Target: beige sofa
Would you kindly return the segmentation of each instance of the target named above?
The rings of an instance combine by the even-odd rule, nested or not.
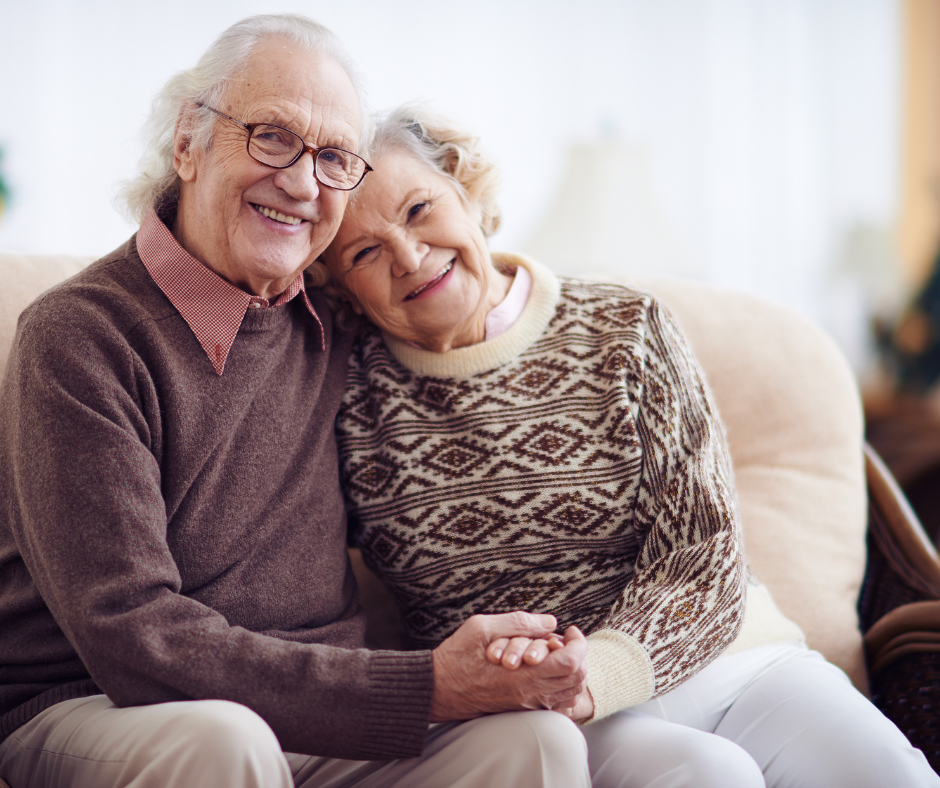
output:
[[[748,560],[756,575],[769,586],[782,610],[801,625],[810,644],[843,668],[862,691],[868,690],[862,638],[858,622],[857,603],[866,565],[867,505],[862,413],[857,386],[842,355],[824,332],[794,312],[750,296],[678,280],[641,280],[633,284],[659,296],[672,310],[687,333],[705,369],[727,429],[736,472]],[[85,258],[0,254],[0,375],[4,369],[19,312],[41,292],[82,269],[90,261]],[[354,563],[370,618],[370,638],[375,645],[396,643],[395,614],[387,595],[354,554]],[[921,544],[923,562],[939,564],[927,545]]]
[[[867,614],[869,662],[881,684],[894,686],[894,702],[883,693],[883,707],[903,710],[894,719],[940,770],[940,743],[930,752],[940,688],[940,600],[940,575],[940,559],[888,474],[873,455],[864,459],[861,408],[855,381],[840,352],[818,327],[787,309],[744,295],[677,280],[643,280],[632,283],[659,296],[678,317],[702,362],[727,427],[736,473],[748,559],[755,573],[769,586],[783,611],[803,627],[809,643],[843,668],[863,691],[868,682],[856,608],[866,566],[866,531],[871,536],[871,554],[863,601]],[[2,377],[20,310],[43,291],[84,268],[91,260],[77,257],[0,254],[0,373]],[[375,646],[398,643],[395,609],[378,580],[367,571],[353,551],[353,561],[370,617],[369,637]],[[915,708],[926,732],[922,742],[907,722]]]
[[[657,295],[671,308],[688,335],[706,371],[728,431],[737,480],[748,560],[756,575],[768,585],[782,610],[804,628],[809,644],[845,670],[860,689],[867,690],[868,682],[856,607],[866,567],[866,533],[870,519],[878,560],[886,569],[891,589],[901,587],[900,601],[940,599],[940,559],[877,458],[864,459],[862,413],[857,386],[841,353],[821,330],[791,310],[745,295],[678,280],[644,279],[632,283]],[[940,602],[908,603],[881,617],[899,602],[888,601],[881,580],[873,606],[879,619],[867,637],[873,665],[879,669],[912,658],[940,661]],[[0,377],[4,371],[19,312],[43,291],[84,268],[91,260],[79,257],[0,254]],[[390,597],[353,551],[353,563],[370,617],[368,637],[374,646],[398,644],[397,619]],[[925,701],[923,679],[916,689],[930,729],[933,725],[932,700],[940,695],[940,679],[936,670]],[[866,469],[872,492],[871,518],[866,490]],[[910,709],[910,698],[903,697],[900,706]]]

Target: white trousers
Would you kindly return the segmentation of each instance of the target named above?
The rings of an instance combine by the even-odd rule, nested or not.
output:
[[[682,685],[663,696],[584,727],[593,788],[901,788],[940,787],[940,781],[920,751],[912,747],[895,725],[853,687],[843,672],[801,644],[782,644],[762,647],[720,658]]]
[[[0,742],[0,776],[14,788],[295,788],[438,788],[444,786],[459,788],[589,788],[586,746],[575,723],[554,712],[544,711],[499,714],[467,722],[431,726],[422,756],[391,761],[353,761],[283,753],[267,723],[246,707],[225,701],[190,701],[120,709],[101,696],[58,703]]]

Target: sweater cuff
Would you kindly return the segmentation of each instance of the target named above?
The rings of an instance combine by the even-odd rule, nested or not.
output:
[[[594,702],[594,715],[585,722],[593,722],[621,710],[648,700],[652,697],[655,686],[655,680],[651,661],[645,650],[634,638],[616,630],[602,629],[588,636],[587,670],[588,674],[587,683]]]
[[[368,678],[371,696],[366,715],[360,758],[370,760],[388,760],[421,755],[427,736],[433,691],[432,651],[375,651],[370,654]]]

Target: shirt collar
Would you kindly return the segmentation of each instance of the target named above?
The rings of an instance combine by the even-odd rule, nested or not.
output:
[[[222,374],[226,360],[247,310],[251,308],[275,308],[285,304],[301,293],[307,310],[320,328],[321,346],[325,350],[325,335],[322,323],[307,295],[301,273],[273,303],[267,299],[249,294],[228,282],[195,258],[180,246],[165,223],[151,209],[137,234],[137,250],[146,270],[190,327],[218,375]]]

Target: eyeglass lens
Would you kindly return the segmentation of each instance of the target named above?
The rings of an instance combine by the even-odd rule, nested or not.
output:
[[[275,126],[261,124],[253,127],[248,144],[248,151],[251,156],[262,163],[281,168],[289,166],[303,151],[305,146],[303,141],[299,136],[288,130]],[[352,153],[336,148],[322,148],[317,152],[315,162],[316,176],[323,184],[337,189],[348,190],[353,188],[362,180],[366,167],[364,160]]]

